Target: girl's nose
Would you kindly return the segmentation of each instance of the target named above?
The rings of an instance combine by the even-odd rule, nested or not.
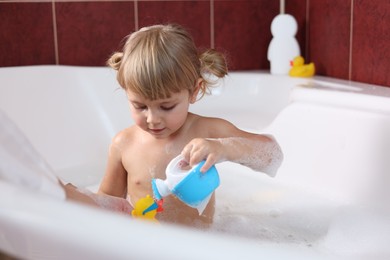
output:
[[[147,123],[150,124],[155,124],[160,123],[160,115],[159,117],[158,112],[154,111],[150,109],[147,112]]]

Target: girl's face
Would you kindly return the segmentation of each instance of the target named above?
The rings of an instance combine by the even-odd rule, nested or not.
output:
[[[141,96],[129,90],[126,91],[130,105],[132,116],[137,126],[150,134],[154,137],[159,139],[166,138],[173,134],[182,127],[186,120],[188,112],[189,105],[195,102],[197,93],[191,96],[187,90],[183,90],[178,93],[172,93],[170,98],[164,99],[159,99],[152,101]]]

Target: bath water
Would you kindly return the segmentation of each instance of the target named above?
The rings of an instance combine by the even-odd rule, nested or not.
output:
[[[260,243],[280,243],[297,244],[309,247],[315,246],[326,234],[332,217],[336,208],[334,202],[325,198],[319,196],[309,195],[307,192],[278,183],[277,179],[271,178],[263,173],[243,169],[243,166],[227,162],[223,162],[218,167],[221,178],[221,184],[216,193],[216,212],[213,225],[211,228],[213,231],[257,240]],[[237,183],[245,183],[244,185]]]
[[[249,239],[256,241],[260,244],[274,244],[307,248],[329,255],[342,256],[370,257],[383,259],[390,256],[390,252],[386,245],[390,239],[390,224],[388,211],[362,208],[330,198],[325,195],[306,188],[292,186],[278,180],[278,177],[272,178],[262,173],[256,172],[234,163],[225,162],[218,165],[222,185],[216,190],[216,211],[211,231]]]

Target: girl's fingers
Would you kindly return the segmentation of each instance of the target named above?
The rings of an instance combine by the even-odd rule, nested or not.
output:
[[[199,163],[206,158],[205,157],[205,156],[203,152],[201,151],[203,150],[196,149],[191,152],[189,163],[191,167]]]
[[[217,159],[215,155],[213,154],[209,154],[206,160],[206,161],[203,166],[202,166],[200,171],[203,173],[207,172],[213,165],[217,163]]]
[[[191,157],[192,143],[191,145],[190,143],[186,145],[183,149],[181,153],[181,154],[187,162],[189,162]]]
[[[204,160],[206,160],[205,164],[201,168],[201,172],[205,172],[211,168],[218,160],[218,143],[212,142],[213,141],[197,138],[189,142],[183,149],[181,153],[185,159],[190,165],[192,167],[197,164]]]

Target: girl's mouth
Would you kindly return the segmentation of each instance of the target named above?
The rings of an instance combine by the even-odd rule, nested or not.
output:
[[[149,132],[151,132],[153,134],[157,135],[162,133],[165,128],[155,129],[150,129],[149,127]]]

